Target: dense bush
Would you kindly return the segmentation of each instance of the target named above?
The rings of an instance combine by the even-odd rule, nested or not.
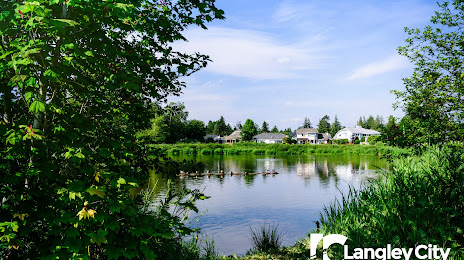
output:
[[[369,155],[393,155],[400,156],[410,154],[410,150],[386,146],[364,146],[342,145],[327,145],[323,144],[317,145],[301,145],[279,144],[238,143],[233,145],[223,144],[189,144],[179,143],[177,144],[162,144],[152,146],[162,150],[170,154],[177,155],[181,154],[188,155],[200,154],[204,155],[221,154],[231,155],[244,154],[276,155],[283,154],[299,155],[300,154],[346,154]]]
[[[155,211],[144,206],[143,197],[137,195],[148,179],[150,169],[163,170],[167,165],[160,150],[146,147],[135,134],[149,125],[152,101],[163,102],[166,96],[179,93],[185,85],[181,78],[205,66],[209,59],[206,55],[181,53],[172,48],[172,42],[183,38],[182,31],[192,24],[204,27],[207,20],[223,17],[223,12],[215,7],[213,1],[146,1],[86,1],[13,0],[0,2],[0,111],[0,259],[170,259],[177,258],[175,254],[181,249],[181,238],[192,231],[182,223],[183,213],[175,214],[171,206],[183,210],[194,209],[194,201],[204,197],[199,191],[172,190]]]
[[[432,147],[419,158],[408,158],[395,161],[392,172],[385,173],[385,177],[366,186],[360,191],[352,190],[341,199],[326,208],[321,216],[322,231],[327,234],[342,234],[349,238],[348,243],[351,248],[360,247],[379,248],[391,243],[393,247],[411,248],[419,244],[432,244],[444,248],[452,248],[451,252],[455,256],[464,256],[464,184],[464,153],[462,147]]]

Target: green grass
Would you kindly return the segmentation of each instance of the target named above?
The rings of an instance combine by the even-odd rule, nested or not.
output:
[[[405,156],[411,154],[411,150],[381,145],[312,145],[268,144],[246,143],[238,143],[233,145],[223,144],[210,144],[198,143],[194,144],[180,143],[175,144],[159,144],[154,146],[171,155],[194,155],[198,154],[203,155],[238,155],[242,154],[265,155],[294,155],[311,154],[315,155],[326,154],[336,154],[373,155],[380,155]]]
[[[250,251],[251,253],[264,252],[271,252],[280,248],[282,243],[283,234],[278,228],[278,224],[268,224],[264,223],[263,225],[255,229],[250,227],[250,233],[251,237],[250,240],[252,243],[252,248]]]

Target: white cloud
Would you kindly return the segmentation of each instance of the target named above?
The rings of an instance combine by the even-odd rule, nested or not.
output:
[[[409,66],[407,59],[401,56],[397,55],[393,55],[381,61],[371,63],[363,66],[355,70],[352,74],[346,78],[349,80],[362,79],[371,77],[376,75],[381,74],[392,71],[405,68]]]
[[[288,1],[283,1],[285,2],[281,3],[273,15],[273,19],[279,22],[285,22],[290,21],[298,17],[299,16],[299,12],[297,8]]]
[[[260,80],[267,79],[284,79],[304,77],[306,71],[319,68],[323,61],[322,57],[315,55],[315,49],[301,44],[285,44],[265,33],[259,31],[235,29],[218,27],[210,27],[208,31],[197,29],[192,30],[186,33],[186,37],[190,42],[176,43],[176,47],[185,52],[199,52],[209,55],[213,62],[209,64],[205,70],[221,74]]]

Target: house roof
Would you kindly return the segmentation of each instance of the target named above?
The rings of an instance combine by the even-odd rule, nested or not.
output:
[[[323,139],[326,140],[331,139],[331,135],[328,133],[322,133]]]
[[[381,133],[375,130],[362,128],[363,127],[354,127],[352,128],[345,128],[339,131],[349,131],[353,133],[365,134],[378,135]]]
[[[301,129],[297,129],[296,132],[298,134],[313,133],[318,133],[318,131],[316,129],[312,128],[299,128]]]
[[[233,133],[223,139],[228,140],[233,140],[240,139],[242,138],[241,134],[241,130],[235,130]]]
[[[263,133],[253,136],[253,139],[259,139],[276,140],[281,140],[285,137],[287,136],[287,135],[280,133]]]

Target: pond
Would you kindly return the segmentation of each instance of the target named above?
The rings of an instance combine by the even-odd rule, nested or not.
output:
[[[193,227],[201,227],[203,239],[213,239],[217,248],[221,254],[230,255],[234,253],[238,255],[243,255],[251,248],[250,235],[250,227],[255,229],[265,224],[278,224],[279,229],[283,234],[283,245],[292,245],[316,228],[315,222],[319,219],[322,209],[344,193],[347,193],[350,187],[359,188],[361,184],[378,176],[378,170],[388,168],[387,162],[377,156],[340,155],[270,156],[259,155],[199,156],[172,156],[176,160],[195,160],[206,165],[205,171],[218,172],[223,169],[224,172],[257,173],[275,170],[280,174],[272,175],[233,176],[227,175],[222,178],[220,176],[179,178],[175,181],[192,189],[199,189],[212,198],[197,203],[201,214],[190,217],[199,219],[192,222]]]

